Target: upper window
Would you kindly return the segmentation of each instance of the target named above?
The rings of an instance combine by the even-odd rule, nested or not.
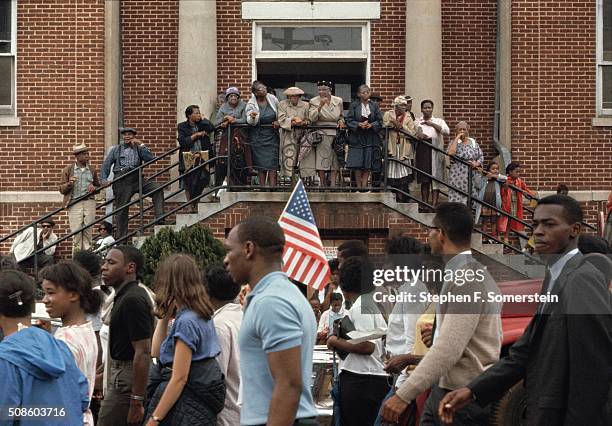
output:
[[[319,60],[327,60],[367,58],[369,53],[369,23],[356,21],[348,22],[291,22],[285,21],[283,22],[255,22],[254,27],[254,57],[258,60],[296,59],[315,58]]]
[[[330,27],[262,27],[262,51],[362,51],[362,26],[350,27]]]
[[[598,0],[597,37],[597,97],[598,113],[602,115],[612,115],[612,0]]]
[[[11,0],[7,1],[0,1],[0,101],[0,115],[15,114],[15,82],[16,38],[16,0]]]

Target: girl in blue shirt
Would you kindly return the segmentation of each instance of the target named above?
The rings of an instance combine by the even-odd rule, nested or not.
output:
[[[215,358],[219,354],[220,349],[212,318],[214,310],[201,281],[201,273],[194,259],[187,254],[176,254],[168,257],[158,267],[155,278],[155,287],[157,308],[155,313],[160,318],[153,337],[151,355],[159,360],[152,370],[147,391],[148,400],[147,409],[147,426],[164,424],[216,425],[216,415],[223,409],[225,394],[225,385],[223,375]],[[175,317],[172,325],[168,331],[171,317]]]

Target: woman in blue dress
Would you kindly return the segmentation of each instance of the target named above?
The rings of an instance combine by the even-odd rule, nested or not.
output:
[[[381,142],[378,134],[381,130],[383,121],[381,112],[378,104],[370,101],[371,89],[365,84],[358,87],[357,95],[359,99],[353,102],[349,107],[346,117],[346,123],[351,131],[349,138],[349,149],[346,163],[346,167],[355,171],[356,184],[359,188],[367,187],[371,171],[380,171],[382,166],[381,158]]]
[[[253,168],[258,171],[259,185],[265,185],[267,180],[269,186],[276,186],[277,182],[277,171],[279,168],[279,155],[280,139],[278,131],[279,125],[277,118],[279,100],[273,95],[268,93],[266,85],[262,82],[255,80],[252,85],[252,92],[253,94],[246,107],[246,115],[247,123],[252,126],[249,135],[249,142],[251,145]]]

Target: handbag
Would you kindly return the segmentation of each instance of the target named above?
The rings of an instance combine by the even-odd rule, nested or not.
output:
[[[351,340],[351,338],[348,334],[356,329],[351,319],[347,315],[338,321],[337,336],[345,340]],[[344,351],[336,349],[339,357],[343,360],[348,356],[349,352]]]

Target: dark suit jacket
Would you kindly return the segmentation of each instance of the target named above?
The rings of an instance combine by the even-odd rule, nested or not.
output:
[[[551,293],[559,296],[559,303],[547,303],[542,313],[535,315],[522,336],[510,349],[509,355],[499,361],[468,385],[481,405],[485,405],[500,398],[506,390],[523,378],[527,393],[527,425],[599,425],[605,417],[604,408],[610,387],[612,372],[612,316],[610,309],[610,295],[604,275],[578,253],[568,261],[555,283]]]
[[[179,171],[183,172],[185,169],[182,152],[187,152],[191,150],[197,139],[195,140],[190,140],[193,133],[188,121],[178,123],[177,128],[178,135],[177,139],[180,147],[179,152]],[[207,135],[200,138],[202,149],[204,151],[209,150],[209,159],[214,158],[214,148],[211,143],[210,136],[214,136],[215,127],[213,125],[208,119],[203,118],[197,125],[197,131],[206,131]]]

